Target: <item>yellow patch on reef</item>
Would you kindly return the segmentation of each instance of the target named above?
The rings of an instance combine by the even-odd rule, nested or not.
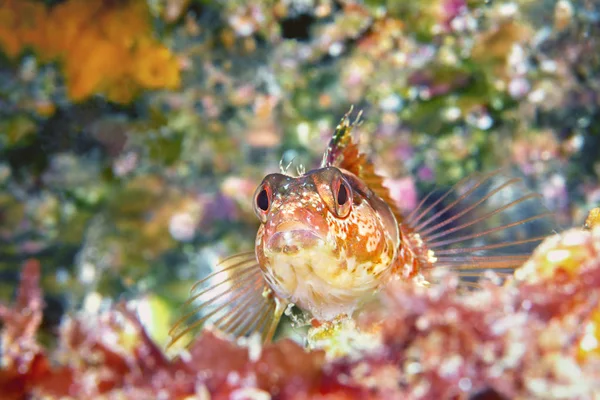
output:
[[[575,279],[579,279],[581,272],[588,268],[594,268],[600,259],[600,226],[592,226],[590,230],[572,229],[548,238],[536,249],[530,259],[520,268],[515,271],[515,277],[517,281],[530,283],[545,282],[550,282],[567,285]],[[584,330],[573,350],[581,361],[592,358],[596,360],[600,357],[600,304],[598,304],[589,319],[585,323]],[[582,300],[574,295],[571,304],[566,304],[567,307],[576,307]]]
[[[111,101],[128,104],[142,89],[174,89],[180,85],[180,68],[178,60],[171,51],[154,38],[147,1],[141,0],[113,1],[93,0],[69,0],[48,8],[42,3],[29,0],[0,0],[0,47],[9,58],[15,59],[26,49],[34,50],[42,61],[59,60],[62,64],[69,97],[77,102],[95,94],[103,94]]]
[[[542,242],[534,252],[529,260],[521,267],[515,271],[515,278],[519,281],[525,281],[530,283],[542,281],[553,277],[559,274],[563,274],[567,280],[577,277],[581,269],[589,261],[600,256],[600,227],[592,231],[588,231],[577,229],[571,229],[559,235],[555,235],[548,238]]]
[[[381,340],[379,332],[379,325],[375,325],[368,331],[362,330],[358,327],[353,319],[345,316],[342,316],[330,322],[326,322],[317,327],[313,327],[309,329],[307,337],[308,347],[312,349],[323,349],[329,359],[347,356],[351,356],[365,350],[372,350],[381,347]]]
[[[165,346],[170,340],[169,334],[171,315],[171,309],[163,298],[154,294],[150,294],[136,302],[136,309],[138,317],[149,335],[155,342],[161,346]]]
[[[598,307],[590,319],[586,324],[584,330],[584,334],[578,344],[578,357],[583,360],[587,359],[591,357],[597,359],[600,355],[600,307]],[[585,222],[584,229],[591,230],[593,229],[596,237],[600,237],[598,233],[600,230],[600,208],[593,208],[590,212]]]
[[[594,208],[589,213],[584,226],[584,230],[576,229],[569,230],[559,235],[555,235],[548,238],[538,246],[528,261],[520,268],[515,271],[515,278],[519,281],[535,282],[552,277],[559,273],[567,274],[566,278],[572,278],[580,272],[580,268],[584,266],[586,261],[600,257],[600,208]]]
[[[600,207],[591,210],[585,222],[584,229],[591,229],[596,227],[600,227]]]
[[[581,359],[586,359],[593,355],[596,359],[600,354],[600,307],[592,315],[590,319],[585,325],[583,337],[579,341],[577,351],[578,357]]]

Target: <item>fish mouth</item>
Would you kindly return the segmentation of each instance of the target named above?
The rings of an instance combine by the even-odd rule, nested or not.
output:
[[[297,252],[301,249],[324,243],[323,238],[310,226],[297,221],[285,221],[276,226],[273,233],[266,243],[266,249],[274,253],[293,253]]]

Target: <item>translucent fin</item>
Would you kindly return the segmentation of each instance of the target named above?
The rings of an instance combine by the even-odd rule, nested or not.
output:
[[[285,307],[273,294],[264,280],[255,256],[254,252],[246,252],[224,259],[217,267],[218,270],[194,285],[190,292],[190,296],[184,305],[184,315],[174,325],[169,333],[171,339],[167,348],[184,338],[196,333],[205,326],[211,326],[221,331],[237,337],[246,336],[256,332],[261,334],[263,341],[271,340]]]
[[[352,108],[344,116],[336,127],[334,133],[322,160],[321,167],[333,166],[344,169],[352,173],[358,177],[380,198],[385,201],[400,222],[403,218],[390,195],[388,188],[383,185],[384,179],[375,172],[374,166],[364,153],[361,153],[358,146],[354,141],[351,134],[352,128],[358,124],[361,115],[360,111],[355,122],[350,122],[349,116],[352,112]]]
[[[430,193],[406,219],[409,231],[419,234],[426,248],[433,251],[434,261],[430,267],[445,267],[460,271],[467,279],[476,277],[484,269],[510,270],[520,266],[528,258],[535,246],[558,227],[553,213],[547,210],[542,201],[541,195],[528,191],[522,178],[513,177],[515,174],[504,169],[470,177],[461,181],[444,193]]]

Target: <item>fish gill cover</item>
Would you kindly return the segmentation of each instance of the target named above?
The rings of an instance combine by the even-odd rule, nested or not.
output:
[[[239,398],[267,396],[258,389],[283,397],[306,393],[339,393],[364,397],[391,394],[428,398],[463,396],[585,397],[593,389],[598,313],[588,311],[597,305],[594,267],[593,234],[574,231],[548,240],[517,275],[517,290],[485,284],[483,294],[455,297],[452,274],[437,292],[397,285],[359,325],[383,318],[380,340],[362,336],[350,325],[318,327],[309,337],[313,348],[324,342],[330,357],[359,349],[373,352],[343,362],[284,341],[250,352],[209,333],[197,339],[196,367],[186,358],[175,362],[161,354],[170,327],[193,282],[209,274],[220,258],[252,248],[258,222],[252,212],[252,194],[262,178],[295,158],[292,168],[317,165],[332,131],[351,104],[364,111],[364,123],[355,129],[362,150],[368,153],[403,213],[410,213],[433,187],[447,188],[472,173],[512,164],[523,174],[530,189],[540,192],[563,226],[580,226],[600,199],[598,113],[599,58],[598,5],[592,1],[531,2],[527,1],[322,1],[78,0],[0,0],[0,296],[10,305],[22,274],[21,294],[13,305],[0,308],[3,322],[1,392],[13,396],[64,395],[67,387],[73,397],[126,392],[130,398],[154,397],[148,382],[169,386],[165,396],[215,394],[225,378],[224,396],[240,388]],[[278,335],[303,338],[298,329],[284,323]],[[519,338],[509,337],[501,323],[505,321]],[[222,350],[223,358],[206,351],[214,346]],[[90,376],[90,387],[65,384],[84,381]],[[290,365],[306,368],[286,376]],[[178,375],[184,382],[179,393],[174,388]],[[587,225],[596,224],[598,214],[590,214]],[[558,369],[562,359],[573,368]],[[470,342],[486,346],[464,348]]]

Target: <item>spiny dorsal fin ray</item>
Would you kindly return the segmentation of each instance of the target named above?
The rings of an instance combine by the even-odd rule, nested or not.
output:
[[[235,255],[221,261],[217,267],[217,271],[199,281],[192,287],[189,299],[184,305],[184,313],[176,322],[169,332],[171,339],[167,347],[169,348],[184,338],[196,333],[204,327],[209,325],[225,333],[238,337],[259,333],[265,343],[271,340],[285,307],[273,294],[265,282],[253,251]]]
[[[352,107],[343,117],[340,122],[336,127],[334,133],[325,153],[321,165],[322,168],[332,166],[344,169],[352,173],[358,177],[379,197],[386,202],[393,212],[400,223],[403,219],[401,213],[397,208],[394,201],[391,197],[388,188],[383,185],[384,179],[376,173],[373,163],[369,160],[365,154],[361,153],[357,144],[352,137],[352,128],[360,123],[360,118],[363,112],[359,112],[354,122],[351,122],[349,117],[353,110]]]
[[[470,276],[486,269],[503,270],[511,270],[517,268],[526,261],[535,247],[558,227],[554,214],[545,207],[539,194],[529,191],[521,178],[515,177],[516,172],[500,169],[488,173],[476,174],[460,181],[445,193],[435,196],[430,193],[406,219],[405,228],[412,234],[418,234],[426,247],[433,252],[434,261],[429,268],[447,267]]]

